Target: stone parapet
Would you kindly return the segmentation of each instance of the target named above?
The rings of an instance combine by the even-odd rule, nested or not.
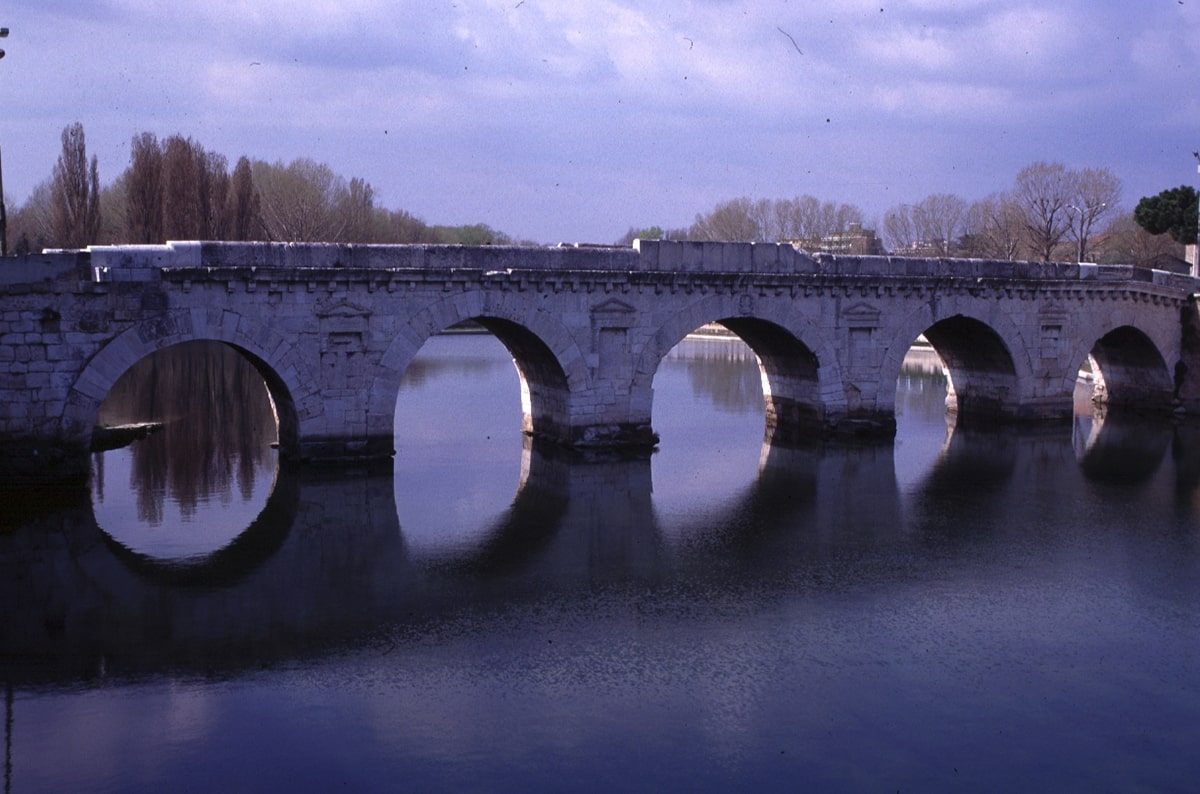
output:
[[[42,253],[0,258],[0,289],[8,292],[18,285],[26,286],[50,282],[89,279],[89,255],[84,251],[48,251]]]
[[[249,274],[258,271],[313,271],[360,270],[401,273],[428,272],[440,277],[458,270],[505,276],[517,272],[656,272],[678,274],[718,273],[843,276],[918,279],[983,279],[1103,282],[1117,281],[1146,282],[1178,290],[1197,290],[1194,277],[1126,265],[969,259],[811,254],[791,244],[646,240],[638,239],[631,248],[602,246],[512,246],[305,244],[284,243],[171,241],[164,245],[94,246],[83,252],[50,252],[40,265],[28,263],[15,270],[0,269],[0,285],[38,276],[37,269],[50,262],[62,272],[80,266],[63,263],[64,254],[89,259],[95,281],[156,281],[162,272],[183,269],[233,269]]]

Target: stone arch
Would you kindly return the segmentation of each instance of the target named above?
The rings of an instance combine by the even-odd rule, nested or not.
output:
[[[1094,366],[1093,401],[1114,407],[1146,409],[1155,412],[1170,408],[1175,395],[1175,375],[1171,361],[1178,362],[1182,338],[1178,307],[1171,305],[1158,308],[1163,321],[1159,328],[1147,324],[1146,305],[1127,300],[1117,302],[1103,301],[1104,311],[1087,311],[1085,325],[1075,333],[1076,344],[1071,349],[1062,387],[1073,390],[1079,372],[1090,359]]]
[[[229,345],[241,353],[264,378],[277,418],[280,457],[298,457],[301,432],[301,405],[318,398],[315,391],[316,377],[284,337],[266,325],[234,313],[197,310],[171,312],[136,324],[111,340],[96,353],[83,369],[70,390],[61,428],[62,437],[82,449],[87,449],[100,406],[121,375],[138,361],[159,350],[186,342],[215,341]]]
[[[563,441],[571,439],[573,395],[586,388],[589,378],[585,358],[576,340],[559,321],[529,302],[519,303],[499,295],[477,291],[457,294],[435,302],[416,312],[385,351],[372,391],[371,414],[386,417],[390,426],[394,419],[401,379],[412,359],[431,336],[459,323],[472,320],[483,326],[502,343],[513,357],[521,385],[523,432]]]
[[[893,324],[892,340],[881,366],[879,400],[894,412],[895,391],[905,356],[915,340],[923,334],[939,355],[947,372],[947,408],[958,413],[960,419],[1009,420],[1023,418],[1025,403],[1030,399],[1034,376],[1026,343],[1018,327],[1005,315],[992,312],[985,321],[969,306],[945,300],[946,310],[933,312],[927,303]]]
[[[650,336],[637,359],[633,383],[634,404],[644,408],[646,422],[650,419],[652,404],[652,381],[664,357],[689,334],[709,323],[719,323],[741,338],[757,355],[762,378],[767,438],[793,441],[824,436],[832,418],[844,416],[846,407],[837,366],[837,357],[817,327],[785,307],[776,308],[773,301],[747,307],[742,295],[712,295],[694,302],[672,316]]]
[[[1111,408],[1132,409],[1148,412],[1165,412],[1171,409],[1174,396],[1174,384],[1172,375],[1160,350],[1145,332],[1131,325],[1120,325],[1098,338],[1088,355],[1095,364],[1093,371],[1093,401]]]

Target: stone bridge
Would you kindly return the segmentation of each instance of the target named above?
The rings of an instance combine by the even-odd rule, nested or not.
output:
[[[1200,408],[1193,278],[1128,266],[810,255],[789,245],[639,241],[632,247],[484,247],[175,242],[160,246],[95,247],[5,260],[0,266],[0,438],[5,478],[82,478],[99,406],[124,371],[157,349],[194,340],[215,340],[235,347],[261,371],[274,402],[282,455],[320,464],[388,460],[394,451],[394,413],[401,377],[428,337],[470,320],[492,332],[510,350],[521,379],[524,431],[578,449],[646,451],[658,442],[651,423],[654,376],[663,357],[690,332],[718,322],[747,342],[760,361],[769,439],[893,436],[895,387],[905,353],[922,334],[940,354],[949,378],[948,406],[964,421],[1044,422],[1070,420],[1078,371],[1092,365],[1098,399],[1115,406],[1194,412]]]

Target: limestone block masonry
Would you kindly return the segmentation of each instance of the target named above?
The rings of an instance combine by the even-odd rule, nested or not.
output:
[[[894,432],[894,394],[905,352],[922,335],[938,350],[949,378],[949,406],[965,420],[1035,422],[1069,420],[1077,372],[1088,363],[1096,369],[1097,394],[1112,405],[1192,412],[1200,408],[1200,347],[1192,278],[1128,266],[810,255],[789,245],[638,241],[631,247],[494,247],[172,242],[165,245],[97,247],[0,260],[0,475],[8,482],[84,478],[97,409],[123,372],[153,351],[191,340],[215,340],[235,347],[261,371],[276,405],[281,454],[319,465],[388,460],[394,451],[394,414],[400,379],[428,337],[471,319],[494,333],[512,354],[520,376],[525,432],[575,449],[638,454],[654,448],[652,380],[662,358],[687,334],[708,323],[721,323],[746,341],[759,357],[765,396],[766,431],[773,440],[809,441],[850,436],[890,439]]]

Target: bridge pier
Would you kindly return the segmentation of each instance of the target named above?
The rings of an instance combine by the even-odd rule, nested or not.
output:
[[[649,423],[637,422],[626,422],[572,427],[567,434],[556,436],[549,436],[542,434],[530,434],[540,438],[585,453],[602,453],[620,456],[636,456],[647,455],[658,445],[659,437]]]
[[[90,443],[79,440],[51,436],[38,438],[22,437],[0,437],[0,447],[4,451],[0,457],[0,481],[9,486],[58,483],[69,484],[86,484],[89,474]]]
[[[389,433],[385,435],[356,438],[332,437],[311,437],[301,439],[294,451],[281,447],[281,456],[288,459],[296,459],[308,465],[320,467],[339,466],[364,466],[376,470],[381,467],[390,469],[395,452],[394,435]]]
[[[1181,410],[1190,415],[1200,415],[1200,309],[1194,296],[1181,308],[1181,319],[1182,333],[1180,359],[1174,370],[1174,394]]]
[[[847,440],[889,442],[896,436],[896,421],[894,412],[889,410],[827,411],[808,403],[769,395],[766,401],[766,442],[787,447],[805,446],[830,440]]]

